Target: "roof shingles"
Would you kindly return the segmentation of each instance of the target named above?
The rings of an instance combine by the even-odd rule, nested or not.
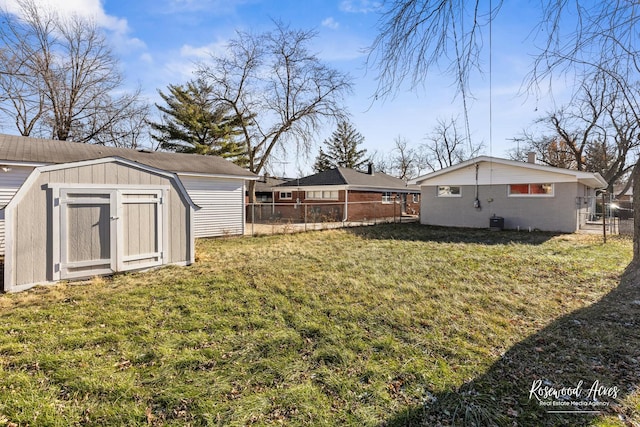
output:
[[[353,187],[358,187],[374,189],[405,190],[412,190],[419,191],[418,187],[409,186],[402,180],[381,172],[376,172],[372,174],[367,173],[348,168],[339,167],[321,172],[298,179],[294,179],[278,186],[281,187],[298,187],[315,186],[338,185],[345,185]]]
[[[49,164],[57,164],[90,160],[108,157],[118,157],[158,169],[179,173],[189,173],[211,175],[223,175],[255,178],[254,174],[220,157],[189,154],[158,152],[144,152],[131,149],[111,147],[99,145],[53,140],[31,138],[19,136],[0,134],[0,161],[23,162]]]

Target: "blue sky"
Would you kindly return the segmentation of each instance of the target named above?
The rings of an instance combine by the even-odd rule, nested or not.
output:
[[[325,63],[352,75],[355,83],[353,95],[346,100],[355,127],[365,138],[365,147],[370,152],[387,153],[393,146],[393,140],[400,136],[414,146],[424,143],[426,134],[431,133],[438,119],[461,115],[461,103],[448,76],[435,74],[429,76],[423,87],[411,90],[407,87],[402,88],[395,97],[384,101],[371,102],[375,86],[376,69],[366,70],[364,49],[370,45],[376,35],[378,1],[373,0],[68,0],[36,0],[53,4],[60,13],[75,13],[93,17],[106,31],[115,53],[119,56],[128,85],[135,87],[138,83],[151,102],[158,102],[157,89],[165,90],[168,84],[180,84],[193,77],[194,64],[213,52],[221,52],[228,40],[234,37],[236,30],[260,32],[273,28],[272,18],[291,24],[291,28],[314,29],[319,33],[312,48]],[[540,98],[518,96],[523,79],[531,63],[529,34],[530,22],[537,19],[537,14],[531,3],[523,0],[509,0],[494,23],[493,52],[492,120],[490,133],[488,75],[478,75],[473,79],[472,88],[475,99],[471,102],[470,115],[471,138],[475,142],[485,142],[485,154],[505,157],[508,149],[516,146],[511,140],[543,113],[553,108],[553,101],[549,97]],[[308,160],[298,156],[287,158],[281,155],[280,163],[274,163],[272,173],[292,176],[310,173],[317,146]],[[334,126],[328,125],[317,139],[318,144],[332,133]],[[2,4],[11,9],[15,0],[0,0]],[[562,91],[555,87],[555,94],[562,99]],[[488,51],[484,65],[487,70]]]

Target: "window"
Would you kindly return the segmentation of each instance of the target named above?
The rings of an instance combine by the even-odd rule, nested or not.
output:
[[[338,191],[334,190],[335,191],[306,191],[305,198],[309,200],[338,200]]]
[[[323,191],[323,199],[328,199],[337,200],[338,198],[338,191]]]
[[[438,189],[438,197],[461,197],[461,187],[459,186],[439,186]]]
[[[554,195],[554,189],[553,184],[510,184],[508,188],[509,196],[525,196],[542,197],[546,196],[550,197]]]
[[[394,199],[394,197],[393,193],[389,192],[384,192],[382,195],[382,203],[392,203]]]
[[[420,194],[414,193],[412,196],[412,202],[415,203],[419,203],[420,201]]]
[[[279,198],[282,199],[292,199],[292,193],[290,192],[280,192]]]

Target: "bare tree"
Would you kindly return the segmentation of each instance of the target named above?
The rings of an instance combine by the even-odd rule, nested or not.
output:
[[[298,150],[309,150],[317,129],[324,120],[344,119],[346,114],[342,103],[344,95],[350,92],[352,85],[350,77],[324,64],[308,50],[308,45],[315,36],[314,32],[293,30],[281,23],[276,23],[275,30],[259,35],[239,32],[236,39],[230,42],[226,54],[211,56],[211,62],[200,64],[199,75],[212,86],[212,100],[229,105],[234,113],[242,119],[242,136],[248,149],[250,171],[258,174],[265,168],[274,150],[279,146],[292,146]],[[253,201],[253,181],[249,186],[250,200]]]
[[[393,174],[393,170],[390,159],[388,154],[377,150],[375,150],[370,157],[370,161],[375,171],[382,172],[388,174]]]
[[[608,183],[608,191],[613,191],[614,185],[621,179],[628,176],[640,148],[640,127],[621,92],[619,85],[607,85],[607,81],[601,74],[582,84],[572,103],[540,119],[536,123],[543,126],[543,135],[525,131],[519,141],[524,142],[522,151],[534,151],[542,162],[552,166],[600,173]],[[512,156],[520,157],[521,153],[512,153]]]
[[[427,0],[392,0],[385,3],[387,7],[383,12],[380,22],[379,34],[374,41],[369,54],[368,63],[379,68],[379,84],[376,97],[384,97],[391,93],[407,80],[413,88],[422,84],[432,68],[443,66],[453,77],[459,92],[465,97],[468,91],[468,80],[472,71],[479,67],[479,56],[481,49],[481,30],[489,21],[489,16],[497,12],[501,5],[501,1],[497,1],[493,11],[481,12],[479,0],[462,2],[450,0],[431,1]]]
[[[389,165],[390,173],[399,178],[405,181],[407,181],[418,176],[420,172],[420,160],[418,156],[418,151],[413,147],[409,145],[409,141],[405,138],[399,135],[394,140],[394,148],[391,150],[388,161]]]
[[[616,85],[625,101],[627,111],[635,122],[640,122],[640,94],[635,88],[640,76],[640,46],[637,42],[637,31],[640,15],[637,10],[637,3],[631,0],[592,2],[543,0],[538,8],[541,14],[535,27],[529,30],[540,49],[534,54],[534,61],[527,79],[531,90],[538,91],[561,74],[583,82],[586,76],[604,75],[609,85]],[[379,67],[379,84],[377,96],[384,96],[392,92],[409,79],[414,86],[423,81],[433,67],[448,69],[457,85],[459,94],[466,100],[472,71],[479,69],[479,56],[482,46],[482,33],[491,23],[493,18],[500,10],[502,1],[493,2],[446,0],[388,0],[381,22],[380,32],[372,47],[368,62]],[[636,221],[634,233],[635,249],[640,248],[640,222]],[[635,167],[634,181],[640,181],[640,167]],[[634,251],[634,260],[640,261],[640,249]],[[636,204],[636,214],[640,216],[640,204]]]
[[[92,141],[98,144],[134,149],[143,148],[154,148],[149,146],[149,126],[148,122],[149,112],[149,104],[141,102],[136,102],[131,104],[126,108],[121,110],[117,120],[114,120],[109,126],[105,126],[102,131],[96,133]],[[115,115],[108,108],[104,108],[104,119],[107,120]],[[100,116],[96,116],[96,120],[100,120]]]
[[[118,68],[118,60],[112,53],[104,36],[95,23],[76,16],[64,19],[51,9],[43,8],[33,0],[20,0],[21,17],[17,17],[6,10],[0,12],[2,23],[0,27],[0,88],[7,94],[6,99],[0,99],[0,111],[15,122],[17,130],[23,135],[38,135],[56,139],[83,142],[98,140],[106,141],[108,134],[117,135],[122,120],[131,123],[131,113],[135,110],[137,115],[147,110],[140,107],[139,92],[116,95],[123,88],[123,78]]]
[[[459,129],[455,117],[448,120],[440,118],[432,132],[427,138],[427,142],[421,146],[422,154],[422,159],[427,169],[434,171],[457,164],[477,156],[483,148],[483,144],[468,144],[465,137]]]

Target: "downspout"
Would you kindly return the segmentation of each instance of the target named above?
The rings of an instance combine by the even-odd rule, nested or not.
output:
[[[345,202],[344,215],[343,222],[346,222],[348,219],[348,188],[345,188]]]
[[[474,208],[477,210],[481,210],[481,206],[479,198],[479,163],[475,163],[475,193]]]

